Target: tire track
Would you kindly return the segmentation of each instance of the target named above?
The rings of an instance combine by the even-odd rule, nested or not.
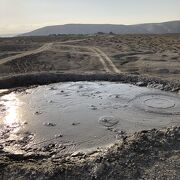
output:
[[[112,61],[103,51],[96,47],[92,48],[94,49],[94,52],[95,50],[98,55],[99,53],[99,57],[100,55],[102,59],[103,59],[107,66],[110,70],[111,72],[116,73],[121,73],[121,72],[115,65]]]
[[[24,57],[31,55],[38,54],[39,53],[47,50],[50,49],[53,43],[47,43],[45,44],[41,47],[35,50],[27,51],[21,54],[20,54],[13,56],[8,57],[3,59],[0,59],[0,65],[10,61]]]
[[[37,54],[41,52],[46,51],[50,49],[54,43],[45,43],[44,45],[39,48],[35,50],[27,51],[23,53],[8,57],[1,59],[0,60],[0,65],[10,61],[24,57],[31,55]],[[59,44],[64,44],[68,43],[79,42],[87,40],[88,39],[79,39],[75,40],[70,40],[62,42],[59,42]]]
[[[116,67],[112,61],[103,51],[96,47],[86,46],[71,45],[67,45],[67,44],[60,43],[60,45],[62,44],[62,46],[76,48],[82,48],[92,51],[95,55],[96,56],[100,59],[99,60],[101,63],[105,71],[109,73],[121,73],[121,71]]]
[[[92,47],[87,48],[90,49],[93,53],[94,51],[94,54],[98,57],[100,61],[103,66],[104,70],[109,73],[111,73],[111,71],[108,66],[107,64],[102,57],[97,51],[95,51],[97,50]]]
[[[72,48],[78,47],[87,49],[94,53],[94,55],[98,57],[105,71],[109,73],[121,73],[121,72],[115,65],[109,57],[101,50],[97,47],[86,46],[70,45],[69,45],[65,43],[79,42],[87,40],[88,39],[81,39],[79,40],[72,40],[61,42],[56,43],[54,44],[59,44],[61,46],[74,47]],[[54,43],[47,43],[45,44],[39,48],[35,50],[27,51],[21,54],[19,54],[12,56],[1,59],[0,60],[0,65],[13,60],[28,56],[40,53],[41,52],[46,51],[50,49],[54,50],[53,49],[53,47],[52,47]]]

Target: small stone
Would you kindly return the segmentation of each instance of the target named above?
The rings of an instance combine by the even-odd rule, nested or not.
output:
[[[93,105],[91,105],[91,110],[97,110],[97,107]]]
[[[123,135],[127,133],[124,131],[118,131],[119,136],[120,135]]]
[[[39,115],[43,113],[41,112],[37,111],[36,110],[35,115]]]
[[[99,151],[97,150],[92,150],[94,151],[90,151],[85,154],[88,156],[93,155],[97,153],[99,153]]]
[[[119,98],[119,95],[115,95],[115,98]]]
[[[50,90],[58,90],[54,87],[51,87]]]
[[[59,138],[64,136],[61,134],[57,134],[59,135],[55,135],[55,138]]]
[[[118,130],[117,129],[113,129],[113,132],[118,132]]]
[[[75,152],[70,156],[73,157],[77,157],[85,155],[83,152]]]
[[[144,86],[145,86],[145,83],[143,82],[137,82],[136,85],[141,86],[139,87]]]
[[[53,101],[51,100],[49,101],[47,102],[49,103],[53,103]]]
[[[179,92],[180,91],[180,87],[176,87],[178,88],[174,88],[173,87],[172,92]]]
[[[49,123],[43,123],[44,126],[56,126],[56,124],[54,123],[47,122]]]
[[[111,127],[107,127],[107,130],[112,131],[113,129]]]
[[[61,148],[66,147],[62,144],[60,144],[59,143],[58,148]]]
[[[56,158],[56,155],[52,155],[52,158]]]
[[[81,124],[78,122],[73,122],[72,125],[75,126]]]
[[[155,88],[163,90],[164,86],[163,88],[163,84],[159,84],[155,86],[157,87]]]
[[[91,110],[97,110],[97,107],[92,107]]]

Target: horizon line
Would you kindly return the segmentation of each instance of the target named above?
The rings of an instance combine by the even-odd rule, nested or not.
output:
[[[157,24],[164,23],[173,22],[180,21],[180,19],[176,20],[171,20],[156,22],[150,22],[138,23],[126,24],[110,23],[66,23],[60,24],[48,25],[37,28],[33,30],[30,30],[26,32],[9,33],[7,34],[0,34],[0,37],[12,37],[22,34],[28,33],[36,30],[39,29],[47,27],[56,26],[74,25],[118,25],[116,26],[120,25],[129,26],[137,25],[152,24]]]

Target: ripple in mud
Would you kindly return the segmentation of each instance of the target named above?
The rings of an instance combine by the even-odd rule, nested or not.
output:
[[[117,123],[118,125],[119,120],[115,118],[112,116],[109,116],[105,117],[100,117],[99,122],[100,124],[106,127],[112,127],[116,125]]]
[[[27,94],[23,94],[20,92],[7,94],[0,96],[0,132],[8,132],[4,135],[11,135],[11,140],[16,140],[15,146],[18,145],[22,149],[27,143],[27,147],[40,148],[49,144],[54,144],[63,148],[58,149],[60,153],[69,153],[81,149],[87,149],[107,145],[115,141],[117,136],[121,138],[125,135],[123,132],[130,133],[141,130],[152,128],[162,127],[172,125],[179,125],[180,111],[180,97],[171,93],[166,93],[159,90],[155,90],[133,86],[126,84],[107,82],[66,82],[43,86],[39,86],[35,88],[29,89]],[[27,134],[17,135],[16,131],[21,132],[29,132],[27,139]],[[3,136],[1,140],[5,140],[5,136]]]
[[[132,102],[135,107],[141,110],[143,110],[147,112],[160,114],[171,115],[179,115],[180,113],[180,98],[172,95],[160,94],[144,94],[136,97]]]
[[[155,108],[166,109],[171,108],[175,106],[175,103],[172,101],[166,99],[158,98],[151,98],[144,101],[144,102],[148,107]]]

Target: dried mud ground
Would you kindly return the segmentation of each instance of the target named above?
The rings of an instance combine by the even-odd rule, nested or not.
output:
[[[180,81],[180,34],[168,34],[164,35],[91,35],[93,36],[85,35],[64,35],[41,37],[27,37],[5,38],[0,38],[0,77],[16,75],[17,74],[22,74],[54,71],[52,72],[75,73],[94,73],[92,74],[101,73],[119,73],[119,72],[131,74],[140,75],[151,77],[158,77],[162,79],[171,81],[173,80]],[[30,50],[30,54],[25,56],[17,56],[17,55],[25,53]],[[6,58],[16,56],[13,60],[9,61],[4,61]],[[31,52],[37,49],[41,48],[35,53]]]
[[[16,88],[20,86],[24,86],[53,83],[53,82],[66,81],[99,80],[116,81],[135,84],[139,86],[148,86],[170,91],[179,92],[180,88],[180,34],[168,34],[166,35],[97,35],[92,36],[72,35],[65,35],[42,37],[30,37],[0,38],[0,89],[7,88]],[[180,127],[172,127],[164,129],[158,130],[155,129],[136,133],[127,137],[122,137],[117,143],[106,149],[101,149],[91,154],[78,153],[73,156],[64,156],[58,157],[53,154],[46,155],[37,153],[22,155],[6,153],[0,145],[0,179],[104,179],[180,179]]]
[[[128,137],[124,137],[111,147],[105,150],[105,149],[93,154],[84,154],[80,153],[73,156],[67,156],[59,157],[53,156],[45,157],[42,155],[35,154],[25,156],[19,155],[5,154],[1,150],[0,163],[0,178],[3,179],[103,179],[154,179],[179,179],[180,175],[180,127],[174,127],[172,128],[158,130],[154,129],[137,133]]]

